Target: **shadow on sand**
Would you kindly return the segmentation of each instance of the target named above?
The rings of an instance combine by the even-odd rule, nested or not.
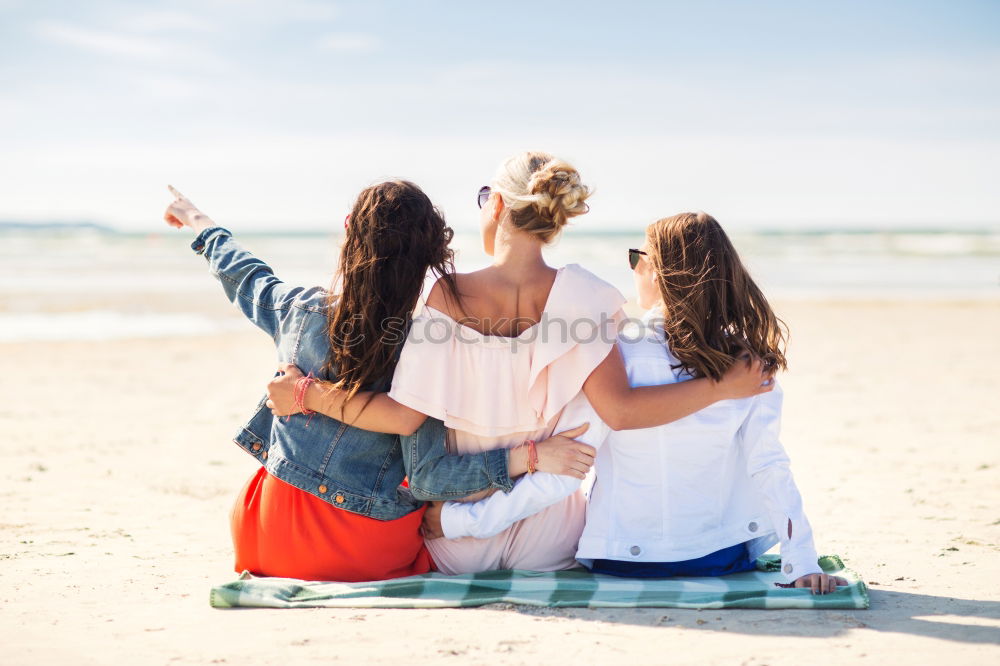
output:
[[[656,608],[614,609],[564,609],[503,605],[486,607],[511,609],[524,614],[536,616],[551,616],[641,626],[674,626],[709,631],[723,631],[762,635],[826,638],[841,635],[852,629],[861,628],[882,632],[905,634],[966,643],[1000,644],[1000,602],[952,598],[874,589],[869,588],[871,601],[870,610],[781,610],[713,609],[696,610]]]

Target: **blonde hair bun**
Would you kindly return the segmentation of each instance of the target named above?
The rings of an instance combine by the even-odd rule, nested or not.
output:
[[[573,166],[546,153],[528,152],[510,158],[499,168],[492,188],[502,196],[505,204],[511,211],[511,219],[515,227],[523,231],[537,235],[545,242],[551,241],[572,217],[586,213],[590,209],[585,202],[592,193],[591,189],[582,183],[578,172]]]

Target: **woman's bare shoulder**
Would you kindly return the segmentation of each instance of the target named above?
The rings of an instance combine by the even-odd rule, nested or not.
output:
[[[449,276],[439,278],[434,284],[427,298],[427,306],[446,314],[455,319],[465,316],[460,299],[474,298],[482,270],[469,273],[456,273]]]

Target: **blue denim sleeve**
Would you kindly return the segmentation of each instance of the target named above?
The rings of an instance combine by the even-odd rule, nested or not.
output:
[[[202,231],[190,246],[196,253],[205,255],[212,274],[220,281],[227,296],[249,320],[277,341],[285,319],[291,306],[297,299],[307,296],[320,288],[290,287],[277,278],[267,264],[254,256],[233,240],[229,231],[221,227],[212,227]]]
[[[509,492],[513,486],[508,470],[508,450],[498,449],[477,454],[453,455],[448,453],[446,445],[447,429],[439,419],[427,418],[424,423],[413,435],[401,436],[404,465],[409,481],[409,487],[415,498],[422,501],[455,500],[483,490],[498,489]]]

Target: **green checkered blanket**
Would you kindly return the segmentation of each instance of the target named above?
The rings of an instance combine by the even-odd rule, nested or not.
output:
[[[238,580],[212,588],[210,604],[217,608],[252,607],[283,608],[327,607],[332,608],[442,608],[469,607],[500,603],[555,607],[624,607],[810,609],[868,609],[869,599],[865,583],[835,555],[820,557],[820,565],[826,573],[835,573],[849,581],[849,585],[827,595],[812,595],[808,589],[781,588],[775,584],[783,581],[779,556],[763,555],[757,562],[758,571],[708,578],[630,579],[589,573],[583,569],[555,572],[508,570],[453,576],[434,573],[390,580],[358,583],[316,582],[284,578],[259,578],[244,572]]]

